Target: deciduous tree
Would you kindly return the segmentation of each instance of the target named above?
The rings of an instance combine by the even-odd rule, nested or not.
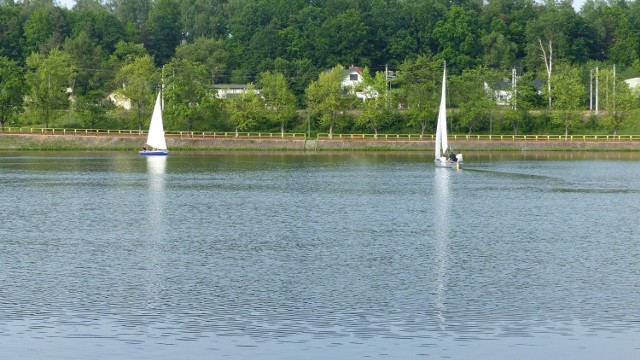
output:
[[[151,105],[155,96],[156,91],[159,91],[158,84],[158,73],[151,57],[147,55],[142,57],[137,58],[130,63],[123,66],[116,77],[117,83],[123,86],[116,90],[131,101],[132,105],[136,108],[138,127],[141,131],[144,124],[144,116]]]
[[[261,74],[259,83],[260,89],[260,96],[264,99],[266,115],[270,122],[279,125],[282,137],[284,136],[285,125],[296,117],[296,100],[294,94],[290,89],[287,81],[282,73],[265,72]]]
[[[44,123],[45,128],[49,128],[49,121],[53,112],[58,110],[67,109],[69,105],[69,97],[73,79],[75,75],[76,71],[71,58],[66,52],[54,49],[46,56],[36,53],[30,56],[27,60],[27,65],[30,69],[25,76],[29,92],[30,105],[39,111]]]
[[[306,91],[308,105],[310,112],[318,116],[321,125],[328,127],[329,135],[331,137],[339,113],[346,110],[347,100],[342,85],[342,81],[345,77],[346,73],[343,67],[339,65],[329,71],[320,74],[319,79],[310,84]]]
[[[5,123],[22,108],[23,96],[24,90],[22,69],[18,63],[4,56],[0,56],[0,128],[4,131]]]

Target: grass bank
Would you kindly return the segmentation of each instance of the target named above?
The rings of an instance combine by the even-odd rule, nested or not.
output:
[[[434,143],[430,140],[342,139],[323,139],[317,140],[266,138],[257,139],[245,138],[176,138],[170,137],[166,140],[171,151],[190,150],[252,150],[279,151],[294,150],[323,151],[433,151]],[[0,150],[8,151],[37,150],[78,150],[82,151],[105,150],[137,151],[144,145],[144,138],[140,136],[103,135],[97,136],[66,135],[14,134],[0,133]],[[508,140],[455,140],[448,143],[457,151],[640,151],[640,141],[634,140]]]

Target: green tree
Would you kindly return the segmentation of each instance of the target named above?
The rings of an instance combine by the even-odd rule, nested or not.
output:
[[[243,131],[251,129],[255,127],[263,117],[264,109],[264,103],[257,93],[253,84],[249,84],[248,88],[242,93],[227,100],[226,101],[226,105],[230,123],[234,126],[237,137],[239,131]]]
[[[37,53],[32,54],[27,60],[27,65],[30,69],[25,76],[26,82],[29,89],[30,101],[30,106],[39,111],[44,121],[45,128],[49,128],[49,121],[53,112],[57,110],[62,110],[68,108],[69,104],[69,94],[68,90],[71,86],[76,70],[71,58],[66,52],[54,49],[46,57]]]
[[[296,117],[296,98],[292,91],[290,90],[286,79],[282,73],[265,72],[261,74],[259,83],[260,89],[260,94],[264,100],[266,115],[269,121],[280,126],[281,134],[284,138],[284,133],[285,125]]]
[[[96,46],[85,32],[81,32],[76,38],[66,38],[64,45],[64,49],[71,57],[75,65],[78,70],[78,74],[74,82],[73,91],[74,94],[81,94],[101,88],[109,79],[109,72],[103,71],[103,53],[99,45]]]
[[[0,128],[4,131],[5,124],[12,116],[20,111],[22,107],[24,88],[22,70],[18,63],[4,56],[0,56]]]
[[[167,104],[166,108],[170,114],[175,116],[177,120],[186,121],[188,131],[192,130],[195,121],[201,119],[203,112],[201,106],[204,98],[207,94],[206,84],[207,82],[207,72],[205,67],[201,64],[187,60],[179,59],[173,59],[164,69],[166,84],[164,92]]]
[[[136,59],[144,56],[148,54],[146,50],[142,44],[132,43],[130,42],[120,41],[115,45],[115,49],[110,58],[111,63],[121,66],[132,62]]]
[[[433,35],[438,44],[438,51],[436,55],[438,59],[446,60],[451,74],[458,73],[465,69],[473,68],[478,62],[480,55],[482,31],[477,22],[478,14],[471,9],[467,10],[461,6],[454,5],[449,8],[446,18],[438,22],[434,31]]]
[[[612,131],[613,135],[617,135],[620,128],[628,118],[630,113],[638,109],[638,98],[624,81],[620,80],[612,69],[604,69],[600,71],[600,77],[603,81],[600,82],[600,94],[604,95],[603,108],[605,112],[605,116],[603,120],[603,125]]]
[[[346,64],[369,65],[369,58],[373,50],[369,36],[370,30],[365,21],[362,13],[356,9],[349,9],[333,17],[330,17],[322,24],[317,42],[318,50],[327,54],[326,61],[326,65],[330,66],[338,63]]]
[[[539,18],[529,23],[527,30],[528,52],[529,62],[534,68],[540,63],[539,59],[543,59],[543,64],[546,71],[547,83],[548,106],[551,110],[552,102],[552,83],[554,62],[558,57],[562,58],[562,56],[569,40],[565,34],[565,27],[559,10],[555,3],[551,0],[550,5],[542,14]]]
[[[356,124],[369,127],[373,131],[376,138],[380,129],[389,124],[391,118],[391,114],[386,97],[387,89],[387,77],[386,72],[376,72],[375,77],[368,76],[368,70],[369,69],[365,69],[364,73],[367,74],[365,78],[363,91],[365,98],[364,102],[361,104],[362,112],[356,119]]]
[[[36,7],[25,22],[23,31],[24,37],[23,53],[28,54],[35,52],[48,53],[50,50],[58,48],[67,35],[66,21],[63,12],[58,8],[52,5],[47,6],[40,6]]]
[[[556,124],[564,127],[564,135],[568,137],[569,129],[576,125],[580,120],[580,113],[579,109],[582,101],[585,97],[585,88],[580,79],[580,75],[578,70],[566,64],[561,64],[558,68],[552,79],[554,83],[553,92],[554,110],[552,113],[552,122]]]
[[[105,104],[103,104],[104,95],[102,91],[98,90],[94,90],[82,95],[77,96],[75,104],[75,111],[83,127],[91,129],[96,129],[98,125],[106,120],[107,109]]]
[[[116,77],[117,83],[122,84],[122,88],[118,88],[117,92],[129,99],[137,111],[137,116],[138,128],[142,131],[144,123],[143,120],[146,110],[150,108],[155,97],[155,93],[158,88],[158,73],[151,57],[147,55],[142,57],[137,58],[130,63],[123,66],[120,70]]]
[[[71,32],[71,36],[75,38],[82,32],[86,33],[90,41],[101,48],[105,57],[112,53],[115,49],[115,45],[120,41],[125,40],[126,35],[126,31],[125,27],[114,14],[109,12],[105,6],[101,4],[100,0],[77,0],[72,12],[69,12],[69,20]]]
[[[451,88],[450,92],[461,112],[460,121],[460,125],[466,128],[469,136],[474,129],[478,128],[489,120],[491,113],[496,107],[496,103],[485,87],[485,80],[496,76],[492,74],[485,68],[481,67],[464,71],[462,75],[451,78]]]
[[[219,81],[223,81],[228,66],[229,56],[228,52],[224,49],[224,41],[211,38],[198,37],[193,43],[189,43],[182,45],[177,48],[175,57],[181,59],[189,60],[193,62],[199,62],[205,66],[209,74],[211,85]]]
[[[182,34],[180,20],[180,12],[178,4],[176,0],[158,0],[154,5],[149,14],[149,18],[142,30],[141,39],[147,49],[154,57],[154,59],[158,65],[166,64],[174,54],[176,48],[182,39]]]
[[[318,116],[321,125],[328,127],[329,135],[331,138],[339,113],[345,111],[348,103],[342,86],[342,82],[346,74],[344,68],[340,64],[329,71],[320,74],[319,79],[311,83],[306,91],[308,106],[310,112]]]
[[[22,60],[22,47],[20,41],[21,41],[23,24],[20,15],[20,5],[10,1],[6,2],[0,2],[0,56],[5,56],[13,60],[18,61]]]
[[[427,128],[432,125],[435,125],[435,121],[440,97],[441,80],[442,62],[434,60],[427,56],[420,56],[414,60],[407,60],[401,65],[399,74],[402,92],[402,100],[406,105],[410,120],[409,125],[420,127],[421,137],[423,137]]]

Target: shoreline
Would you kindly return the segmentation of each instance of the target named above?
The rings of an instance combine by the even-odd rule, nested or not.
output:
[[[167,142],[170,151],[215,150],[307,151],[433,151],[434,142],[430,140],[340,139],[306,140],[302,139],[262,138],[258,139],[246,138],[209,138],[205,139],[168,137]],[[62,151],[71,150],[138,150],[144,145],[144,138],[139,136],[99,135],[82,135],[20,134],[0,133],[0,151],[25,151],[44,150],[49,151],[58,150]],[[451,147],[459,152],[472,151],[615,151],[636,152],[640,151],[640,141],[624,140],[514,140],[450,140]]]

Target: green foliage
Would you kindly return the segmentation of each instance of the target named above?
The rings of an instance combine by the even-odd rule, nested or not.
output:
[[[497,106],[491,95],[484,86],[485,79],[495,77],[487,69],[483,67],[464,71],[462,75],[451,78],[451,84],[450,91],[457,96],[452,97],[453,102],[458,105],[460,112],[457,116],[458,118],[458,126],[465,128],[467,133],[471,134],[473,130],[487,125],[490,119],[491,113]]]
[[[209,74],[211,84],[217,83],[225,80],[225,74],[228,67],[229,56],[228,52],[224,49],[224,43],[220,40],[209,38],[199,37],[192,43],[182,45],[177,48],[175,57],[179,59],[183,59],[203,64],[206,68]]]
[[[379,130],[390,124],[392,117],[392,113],[389,107],[388,100],[386,96],[387,90],[387,77],[385,72],[377,72],[374,78],[366,77],[363,91],[365,99],[361,106],[363,110],[361,114],[355,119],[356,125],[363,125],[367,127],[377,135]]]
[[[284,137],[285,125],[296,117],[296,100],[292,91],[290,90],[286,79],[282,73],[276,73],[266,72],[261,74],[259,84],[261,89],[260,92],[261,97],[264,99],[266,116],[269,121],[280,126],[280,131]]]
[[[30,101],[28,105],[39,111],[41,118],[44,122],[45,129],[49,126],[49,121],[53,111],[67,109],[69,105],[69,94],[68,89],[72,86],[72,81],[76,71],[71,58],[68,53],[53,49],[47,57],[42,55],[35,53],[27,59],[27,64],[30,70],[25,76],[27,85],[30,89],[29,97]]]
[[[442,62],[447,61],[453,85],[457,76],[475,70],[488,82],[516,66],[519,76],[515,112],[494,108],[481,96],[482,86],[476,81],[449,88],[454,127],[464,131],[504,130],[509,132],[568,131],[560,119],[566,111],[584,111],[587,104],[584,90],[574,95],[578,101],[576,110],[568,110],[555,91],[561,63],[582,71],[581,84],[585,86],[589,67],[609,68],[615,63],[619,69],[618,79],[640,76],[640,2],[609,1],[588,1],[578,14],[568,1],[492,0],[483,2],[426,0],[315,1],[297,0],[116,0],[78,0],[72,10],[63,9],[53,1],[0,1],[0,55],[16,62],[25,76],[27,99],[24,120],[91,125],[89,120],[77,120],[89,113],[81,102],[104,104],[92,98],[100,93],[104,96],[128,83],[132,89],[125,91],[136,98],[133,112],[111,111],[98,123],[104,126],[143,126],[160,80],[156,67],[185,60],[205,67],[205,84],[257,83],[263,97],[273,92],[270,85],[262,83],[262,73],[281,74],[299,109],[309,104],[313,119],[323,129],[351,131],[368,128],[375,132],[396,129],[426,133],[434,127]],[[42,59],[61,48],[68,54],[77,73],[69,85],[77,98],[76,111],[63,116],[59,111],[68,108],[64,101],[54,106],[37,106],[33,96],[40,83],[34,80],[35,66],[27,72],[26,58],[37,52]],[[338,65],[368,66],[376,72],[388,66],[397,77],[390,80],[391,89],[384,97],[386,104],[360,103],[337,88],[327,92],[323,72]],[[224,127],[221,102],[208,92],[201,96],[196,111],[176,105],[168,110],[168,124],[178,129]],[[614,132],[632,130],[637,103],[619,98],[603,117],[587,125]],[[295,116],[275,114],[273,105],[267,104],[251,128],[299,127]],[[547,104],[552,113],[537,113],[545,104],[533,84],[542,81],[552,88]],[[366,116],[344,114],[356,105]],[[568,128],[583,129],[579,117]],[[152,66],[146,69],[138,59],[146,58]],[[556,122],[549,123],[552,114]]]
[[[225,104],[229,115],[229,120],[237,132],[250,130],[256,126],[264,116],[264,104],[257,93],[253,84],[250,84],[245,92],[242,93],[227,100]]]
[[[440,101],[441,77],[443,65],[441,61],[435,60],[425,56],[419,56],[416,60],[406,60],[400,67],[400,82],[402,91],[400,97],[400,101],[404,103],[409,113],[410,125],[420,127],[421,136],[423,137],[427,128],[435,128],[438,105]]]
[[[205,113],[201,106],[203,99],[207,94],[206,84],[207,82],[207,71],[204,65],[188,60],[174,59],[164,68],[165,80],[166,85],[164,93],[167,104],[165,108],[170,109],[169,113],[176,117],[177,123],[186,122],[187,131],[191,131],[195,122],[204,118]]]
[[[345,111],[347,106],[347,99],[341,85],[343,79],[346,73],[343,67],[339,65],[329,71],[321,74],[318,80],[310,84],[306,91],[309,111],[313,114],[318,117],[320,126],[327,127],[330,137],[333,133],[333,129],[337,122],[339,113]]]
[[[102,91],[93,91],[76,98],[75,107],[75,112],[83,128],[95,129],[99,127],[100,124],[104,123],[107,118],[107,106],[102,103],[104,98]]]
[[[150,56],[146,55],[135,59],[121,68],[116,77],[116,83],[122,84],[122,88],[117,89],[117,92],[121,94],[130,100],[133,106],[137,111],[138,129],[142,130],[145,126],[143,120],[151,112],[147,110],[150,109],[154,100],[156,91],[159,91],[158,85],[159,83],[158,72]]]
[[[22,98],[25,88],[22,82],[22,70],[16,62],[0,55],[0,129],[4,130],[5,123],[15,114],[21,110],[23,100]]]
[[[580,120],[580,114],[579,110],[581,102],[585,95],[585,88],[581,83],[577,69],[562,65],[556,72],[553,77],[553,86],[552,91],[553,107],[555,111],[552,112],[552,119],[554,124],[561,125],[565,128],[564,132],[567,136],[570,128],[577,125]]]

